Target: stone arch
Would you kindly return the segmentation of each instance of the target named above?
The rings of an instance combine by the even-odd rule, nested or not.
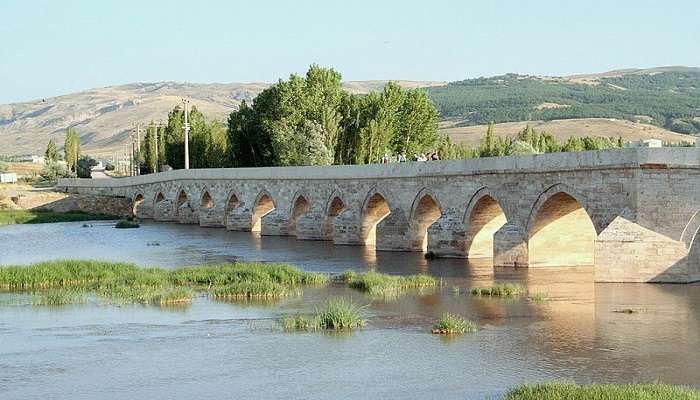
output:
[[[223,222],[224,226],[228,226],[230,213],[231,214],[235,208],[241,205],[238,195],[232,190],[229,194],[226,201],[226,206],[224,212],[224,220]]]
[[[179,217],[180,207],[187,203],[191,208],[191,204],[189,202],[189,197],[186,192],[183,188],[180,188],[177,193],[176,200],[174,206],[174,214],[177,218],[178,215]]]
[[[466,227],[465,246],[465,252],[468,258],[491,258],[494,254],[494,235],[508,220],[500,201],[494,192],[487,187],[482,187],[472,196],[467,205],[463,219],[464,226]]]
[[[215,207],[215,203],[213,198],[207,188],[204,188],[200,199],[200,207],[203,209],[211,209]]]
[[[324,219],[322,227],[321,238],[324,240],[333,240],[334,224],[336,219],[347,207],[346,203],[342,198],[340,192],[336,190],[331,194],[326,203],[324,210]]]
[[[391,212],[391,208],[385,196],[378,191],[372,190],[367,196],[363,204],[361,218],[361,240],[366,245],[376,245],[376,228],[378,223],[388,216]]]
[[[424,188],[415,196],[411,210],[410,218],[411,234],[411,248],[426,251],[428,244],[428,228],[442,216],[442,208],[435,194],[426,188]]]
[[[262,190],[258,195],[253,205],[252,222],[251,231],[256,232],[261,232],[261,222],[263,217],[273,211],[276,207],[276,206],[272,197],[266,190]]]
[[[311,205],[308,195],[301,192],[297,192],[292,202],[290,212],[289,210],[288,233],[289,235],[296,236],[296,224],[298,219],[306,212],[310,209]]]
[[[164,194],[163,193],[163,192],[158,191],[154,197],[153,202],[153,211],[154,219],[156,219],[160,217],[164,210],[162,209],[161,205],[165,200],[166,199]]]
[[[597,233],[595,226],[585,207],[585,202],[581,196],[574,193],[564,185],[558,184],[550,187],[540,195],[531,210],[527,224],[529,266],[565,266],[594,265],[594,246]]]
[[[139,217],[139,212],[145,199],[144,195],[142,193],[138,193],[134,196],[132,204],[132,215]]]

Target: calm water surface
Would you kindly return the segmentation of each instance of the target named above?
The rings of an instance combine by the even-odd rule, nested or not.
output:
[[[24,264],[60,258],[92,258],[171,268],[186,265],[238,260],[284,261],[310,271],[337,273],[350,269],[398,274],[428,273],[443,279],[444,287],[432,292],[412,292],[394,301],[378,300],[339,286],[305,290],[303,297],[285,299],[274,304],[217,302],[198,296],[189,307],[174,309],[139,306],[116,306],[93,303],[60,308],[33,307],[31,295],[0,292],[0,399],[83,399],[362,398],[493,398],[523,381],[573,380],[581,383],[659,380],[700,387],[700,285],[593,284],[592,269],[495,269],[487,264],[468,264],[463,260],[424,260],[420,254],[380,252],[371,249],[241,233],[172,224],[145,223],[140,229],[116,230],[108,222],[96,222],[83,229],[83,223],[0,226],[0,264]],[[275,319],[289,313],[308,312],[329,296],[346,295],[367,306],[371,316],[367,328],[348,334],[310,333],[284,333],[276,329]],[[516,282],[549,298],[545,301],[487,299],[470,297],[468,288],[497,282]],[[482,330],[453,339],[428,334],[431,326],[443,311],[454,312],[476,321]],[[640,311],[634,314],[615,313],[625,307]]]

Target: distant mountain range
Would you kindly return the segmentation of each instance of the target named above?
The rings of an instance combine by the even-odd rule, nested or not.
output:
[[[504,124],[504,131],[509,133],[520,126],[512,122],[570,120],[565,124],[537,122],[540,129],[564,129],[555,136],[599,134],[605,136],[621,136],[629,140],[645,137],[656,137],[670,141],[690,140],[695,138],[677,133],[693,134],[700,131],[700,68],[684,67],[660,67],[649,69],[627,69],[595,74],[560,77],[531,76],[512,74],[447,83],[428,81],[398,81],[401,86],[426,88],[441,113],[441,128],[458,140],[473,143],[478,137],[479,125],[492,121]],[[140,83],[108,87],[27,102],[0,105],[0,154],[32,154],[42,153],[49,139],[54,139],[61,147],[66,128],[73,127],[79,132],[86,151],[92,154],[108,154],[122,144],[135,124],[166,119],[169,111],[185,96],[209,118],[225,121],[229,113],[244,100],[249,101],[270,84],[262,83],[200,84],[168,82]],[[343,83],[346,89],[354,93],[366,93],[383,88],[387,81],[355,81]]]

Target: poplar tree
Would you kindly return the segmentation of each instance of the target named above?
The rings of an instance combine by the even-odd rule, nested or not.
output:
[[[57,161],[58,159],[58,149],[54,140],[50,139],[47,145],[47,147],[45,153],[45,159],[47,163],[53,163]]]

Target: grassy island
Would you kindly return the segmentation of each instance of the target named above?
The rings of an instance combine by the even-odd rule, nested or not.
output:
[[[12,266],[0,267],[0,289],[35,292],[40,296],[37,305],[61,305],[82,302],[86,294],[108,299],[112,302],[162,305],[187,303],[199,292],[212,295],[216,298],[259,297],[279,297],[300,294],[303,286],[324,284],[328,280],[325,275],[305,272],[287,264],[239,263],[191,267],[169,270],[158,268],[140,268],[133,264],[83,260],[63,260],[35,264],[28,266]]]
[[[505,395],[504,400],[595,400],[665,400],[669,399],[680,400],[700,400],[700,390],[660,383],[644,384],[632,384],[614,385],[610,384],[578,385],[571,383],[547,383],[534,385],[524,384],[512,390]]]

